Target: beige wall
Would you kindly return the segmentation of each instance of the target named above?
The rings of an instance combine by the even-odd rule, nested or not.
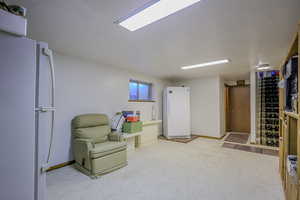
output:
[[[226,123],[225,118],[226,120],[225,103],[225,92],[224,79],[221,77],[219,77],[219,99],[220,109],[219,107],[220,113],[220,136],[222,136],[226,134]]]
[[[176,86],[181,86],[183,85],[191,88],[191,120],[192,134],[209,136],[214,137],[220,137],[224,134],[225,124],[225,118],[223,96],[223,80],[218,76],[210,77],[191,80],[184,81],[180,81],[175,83]]]
[[[57,109],[56,116],[55,131],[53,147],[53,155],[51,161],[51,165],[55,165],[61,163],[72,160],[70,122],[74,116],[85,113],[105,113],[112,117],[117,112],[125,109],[140,110],[142,120],[151,120],[152,116],[152,106],[156,108],[157,119],[162,119],[162,90],[169,83],[158,79],[127,71],[84,61],[72,57],[55,54],[54,56],[57,92],[56,90],[56,104]],[[156,103],[128,103],[129,91],[128,84],[130,79],[143,80],[154,84],[153,95]]]

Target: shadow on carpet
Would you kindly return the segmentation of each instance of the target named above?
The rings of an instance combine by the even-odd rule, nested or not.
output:
[[[222,147],[227,148],[238,150],[249,152],[262,154],[274,156],[278,156],[279,155],[279,151],[277,150],[261,148],[252,146],[241,145],[237,144],[227,143],[225,142],[222,146]]]
[[[198,138],[200,136],[195,135],[191,135],[191,138],[176,138],[168,139],[163,136],[159,136],[159,139],[170,141],[174,142],[183,143],[188,143]]]

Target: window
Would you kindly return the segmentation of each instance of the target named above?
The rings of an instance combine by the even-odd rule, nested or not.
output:
[[[129,101],[153,101],[152,96],[152,85],[151,83],[147,83],[140,81],[130,80],[129,85]]]

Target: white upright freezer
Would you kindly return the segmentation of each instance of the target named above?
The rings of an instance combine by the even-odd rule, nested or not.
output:
[[[168,87],[164,89],[163,106],[163,133],[166,138],[191,138],[191,131],[190,108],[190,87]]]
[[[51,148],[51,141],[53,137],[54,111],[54,95],[55,91],[52,52],[46,43],[36,41],[23,37],[17,37],[0,31],[0,58],[1,62],[0,71],[0,125],[1,129],[0,152],[0,200],[46,200],[46,176]]]

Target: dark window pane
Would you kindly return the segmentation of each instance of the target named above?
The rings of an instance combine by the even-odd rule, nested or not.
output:
[[[138,98],[138,84],[135,82],[130,82],[129,85],[130,96],[130,100],[137,100]]]

